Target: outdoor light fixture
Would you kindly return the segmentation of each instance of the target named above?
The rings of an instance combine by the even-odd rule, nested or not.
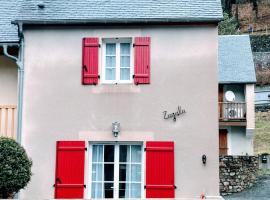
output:
[[[205,166],[206,162],[207,158],[205,154],[203,155],[202,156],[202,161]]]
[[[112,132],[114,136],[114,137],[118,137],[118,135],[120,131],[120,123],[119,122],[116,122],[112,123]]]

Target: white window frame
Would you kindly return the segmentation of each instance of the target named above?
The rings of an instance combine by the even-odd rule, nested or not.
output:
[[[141,160],[141,195],[140,199],[144,199],[145,197],[145,191],[144,187],[145,183],[145,156],[144,147],[145,147],[143,142],[89,142],[88,149],[89,147],[88,158],[86,164],[88,169],[87,184],[87,198],[89,199],[93,199],[91,195],[92,195],[92,151],[93,145],[113,145],[115,146],[114,159],[115,157],[114,164],[114,198],[112,199],[128,199],[126,198],[119,198],[119,182],[120,184],[119,177],[119,169],[120,163],[118,159],[115,158],[119,158],[120,149],[120,145],[141,145],[141,153],[142,151]],[[130,199],[136,199],[134,198],[127,198]],[[105,171],[101,172],[104,173],[104,172]],[[104,183],[103,180],[102,183]],[[104,150],[103,153],[104,155]]]
[[[102,59],[101,80],[104,85],[105,84],[129,84],[133,83],[134,66],[133,49],[132,42],[132,38],[106,38],[102,39],[102,53],[101,55]],[[115,43],[116,45],[116,79],[114,80],[107,80],[105,79],[106,71],[106,44],[109,43]],[[120,80],[120,43],[130,43],[130,79],[128,80]]]

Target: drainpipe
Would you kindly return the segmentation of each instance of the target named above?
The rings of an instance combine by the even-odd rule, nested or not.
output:
[[[18,58],[9,54],[7,50],[8,46],[9,45],[5,44],[3,45],[4,55],[10,58],[16,62],[18,69],[18,93],[17,120],[17,137],[16,135],[17,142],[21,144],[22,140],[22,116],[23,96],[23,91],[24,85],[23,87],[24,81],[24,40],[22,32],[22,24],[18,24],[18,33],[20,41],[19,49],[19,53]]]

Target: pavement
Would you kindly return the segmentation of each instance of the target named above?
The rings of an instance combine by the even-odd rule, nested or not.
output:
[[[255,183],[253,187],[250,188],[243,191],[243,192],[230,195],[224,197],[225,200],[270,200],[270,175],[265,175],[260,177],[259,177],[257,182]]]

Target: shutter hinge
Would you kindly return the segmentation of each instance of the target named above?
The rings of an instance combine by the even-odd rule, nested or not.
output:
[[[84,188],[86,188],[86,185],[84,185]]]
[[[146,185],[144,185],[144,189],[146,189]]]
[[[83,69],[83,70],[87,72],[88,71],[86,66],[84,64]]]
[[[133,43],[133,47],[137,46],[135,45],[137,44]]]
[[[144,151],[147,151],[147,148],[144,148]]]
[[[135,76],[135,75],[132,76],[134,80]]]
[[[174,189],[177,189],[177,187],[178,186],[174,185]]]
[[[101,46],[99,43],[98,45],[99,49]]]
[[[87,151],[87,147],[85,147],[85,151]]]
[[[100,79],[100,75],[98,75],[98,79]]]

